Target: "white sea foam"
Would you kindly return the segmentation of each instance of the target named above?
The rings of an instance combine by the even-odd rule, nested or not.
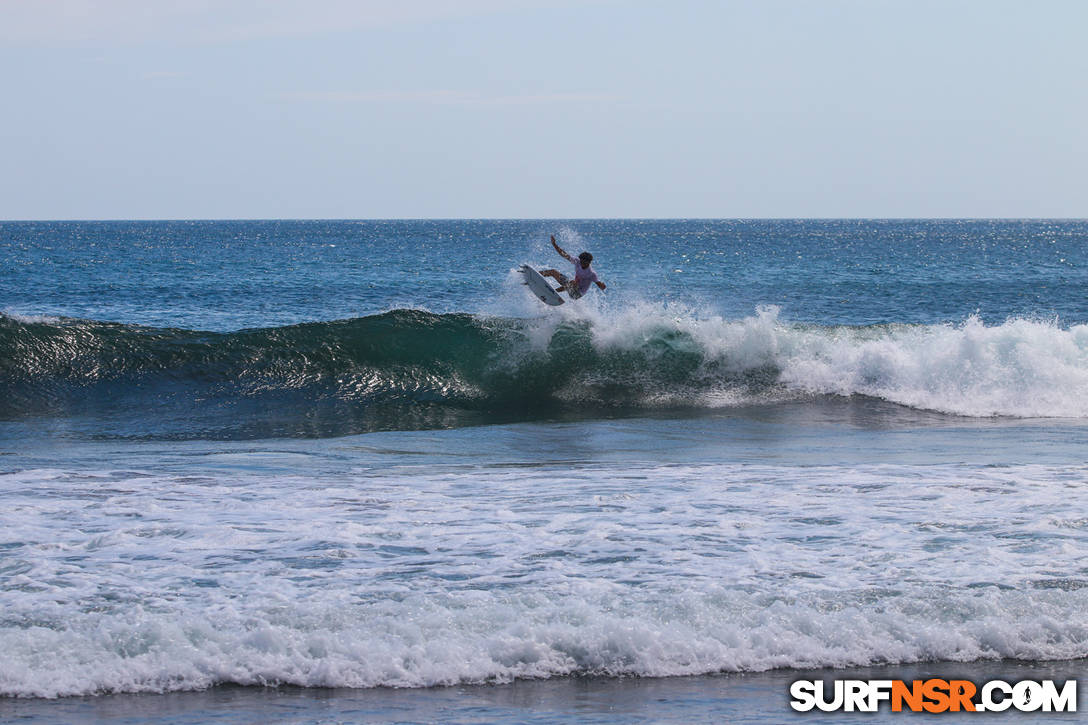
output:
[[[0,558],[0,695],[42,697],[108,692],[155,692],[204,688],[219,683],[410,687],[583,673],[653,676],[944,659],[1088,657],[1088,571],[1083,562],[1088,526],[1078,495],[1088,481],[1087,468],[1028,466],[983,469],[955,466],[792,467],[755,465],[627,466],[558,464],[540,469],[406,468],[313,478],[269,475],[172,477],[120,472],[29,471],[0,476],[4,531]]]
[[[1011,319],[998,324],[987,324],[974,315],[960,324],[871,326],[867,327],[799,325],[780,320],[778,307],[760,307],[755,315],[739,320],[725,319],[685,305],[643,302],[612,306],[600,300],[583,300],[533,322],[531,334],[535,349],[544,350],[559,324],[577,322],[590,325],[594,344],[599,350],[652,349],[653,340],[674,348],[691,347],[705,358],[690,380],[700,392],[697,403],[710,406],[749,404],[762,398],[803,395],[866,395],[914,408],[964,416],[1088,418],[1088,325],[1064,326],[1052,320]],[[773,369],[778,388],[757,393],[736,388],[737,375],[759,369]]]

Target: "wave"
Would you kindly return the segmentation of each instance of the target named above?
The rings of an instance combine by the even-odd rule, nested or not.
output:
[[[1088,658],[1088,578],[1082,564],[1088,519],[1075,492],[1088,473],[1084,465],[965,466],[960,464],[829,466],[758,464],[581,464],[563,459],[541,467],[417,466],[285,472],[119,470],[112,459],[98,468],[24,470],[0,476],[0,498],[18,512],[5,519],[4,604],[0,620],[0,698],[205,689],[220,684],[322,687],[421,687],[571,676],[650,677],[925,662],[1052,661]]]
[[[602,584],[607,591],[579,591],[558,598],[539,592],[513,598],[488,592],[440,597],[417,596],[360,606],[341,594],[341,603],[283,604],[263,610],[217,604],[213,614],[135,611],[128,616],[89,614],[66,626],[54,623],[0,631],[7,656],[0,668],[0,697],[48,698],[119,693],[156,693],[201,690],[218,685],[314,687],[318,688],[433,687],[576,676],[615,677],[669,677],[800,668],[835,668],[945,661],[962,662],[1003,659],[1050,661],[1083,658],[1085,651],[1084,628],[1074,623],[1083,610],[1083,595],[1059,590],[1032,594],[999,591],[996,586],[957,594],[860,595],[844,601],[830,595],[788,598],[732,591],[727,588],[631,601]]]
[[[776,307],[762,307],[751,317],[732,321],[672,306],[642,304],[614,314],[589,307],[537,320],[400,310],[354,319],[224,333],[145,327],[87,320],[0,316],[0,419],[51,416],[96,419],[100,428],[167,436],[333,435],[387,429],[414,429],[568,416],[587,417],[660,409],[702,410],[832,396],[866,396],[914,409],[968,417],[1088,417],[1088,325],[1062,327],[1055,321],[1014,319],[988,326],[975,316],[955,325],[813,326],[780,321]]]

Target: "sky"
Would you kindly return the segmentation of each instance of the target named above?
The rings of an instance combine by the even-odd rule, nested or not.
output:
[[[701,1],[537,0],[0,0],[0,219],[490,218],[1088,217],[1088,3],[1077,0],[739,0]]]

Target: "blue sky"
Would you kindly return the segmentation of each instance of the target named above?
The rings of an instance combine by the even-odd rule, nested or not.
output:
[[[1088,2],[815,0],[596,2],[509,0],[146,2],[141,0],[0,1],[0,69],[5,99],[0,128],[6,159],[0,171],[0,219],[620,217],[1085,217],[1088,158]]]

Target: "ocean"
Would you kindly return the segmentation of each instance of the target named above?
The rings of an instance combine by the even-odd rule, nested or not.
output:
[[[0,252],[0,717],[29,722],[474,721],[854,721],[857,716],[792,713],[787,689],[801,675],[966,678],[1083,677],[1088,653],[1088,222],[1057,220],[407,220],[349,221],[1,222]],[[573,255],[587,249],[606,288],[556,308],[544,307],[519,282],[520,264],[571,271],[547,241],[551,234]]]

